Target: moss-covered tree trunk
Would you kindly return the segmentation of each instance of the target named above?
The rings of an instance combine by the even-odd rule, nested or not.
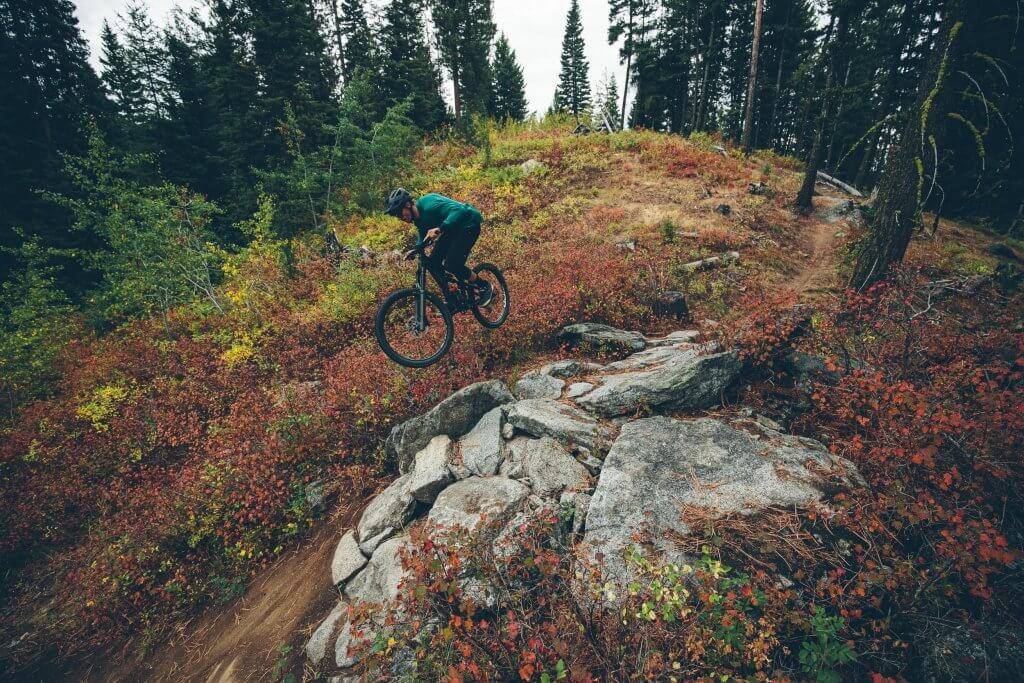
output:
[[[858,257],[850,282],[851,287],[859,291],[865,289],[886,276],[892,264],[902,261],[914,230],[920,225],[922,200],[926,181],[924,153],[932,147],[929,130],[932,123],[942,118],[947,99],[939,96],[956,56],[956,37],[963,22],[963,0],[947,0],[944,7],[942,27],[927,65],[922,74],[916,106],[908,112],[899,141],[891,148],[878,184],[878,196],[875,207],[875,216],[868,233],[859,247]]]

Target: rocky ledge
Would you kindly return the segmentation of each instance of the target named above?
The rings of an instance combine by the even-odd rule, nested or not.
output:
[[[307,656],[320,671],[336,674],[334,680],[360,680],[352,673],[362,646],[376,637],[373,619],[354,628],[348,617],[360,605],[387,605],[395,600],[406,575],[400,555],[410,543],[409,528],[422,520],[432,534],[462,528],[492,535],[496,556],[515,557],[515,529],[537,512],[558,508],[568,531],[563,547],[585,566],[599,568],[603,581],[622,587],[631,579],[623,554],[635,545],[673,562],[687,559],[676,541],[689,535],[695,519],[707,520],[727,515],[754,515],[769,508],[826,505],[834,492],[864,485],[856,468],[815,441],[781,433],[771,421],[682,418],[658,413],[712,407],[739,378],[742,368],[735,354],[700,342],[698,332],[683,330],[659,339],[587,323],[566,328],[561,338],[611,343],[634,352],[622,360],[605,365],[566,359],[526,373],[511,392],[501,381],[478,382],[455,393],[424,414],[395,427],[385,446],[402,474],[369,504],[355,529],[343,530],[332,564],[332,579],[342,592],[340,602],[316,629],[306,647]],[[474,586],[478,604],[495,604],[494,586]]]

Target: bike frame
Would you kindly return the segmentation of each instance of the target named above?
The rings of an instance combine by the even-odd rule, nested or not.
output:
[[[441,292],[442,301],[449,306],[449,294],[445,289],[447,282],[447,278],[441,278],[449,273],[442,268],[440,272],[435,272],[428,264],[425,250],[432,242],[418,244],[415,248],[418,259],[417,273],[414,287],[418,292],[416,315],[416,332],[423,332],[426,328],[426,294],[428,290],[427,279],[427,272],[433,277]],[[463,286],[459,282],[460,290]]]

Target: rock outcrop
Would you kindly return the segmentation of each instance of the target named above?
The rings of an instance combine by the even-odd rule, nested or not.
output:
[[[467,433],[479,420],[482,416],[497,406],[513,402],[515,398],[504,383],[496,380],[471,384],[451,395],[426,413],[397,425],[386,440],[385,448],[388,455],[395,458],[401,473],[408,471],[414,455],[428,444],[433,437],[444,434],[454,438]]]
[[[580,562],[581,572],[598,568],[604,581],[623,587],[631,575],[623,554],[634,544],[666,559],[686,560],[686,552],[671,539],[686,538],[696,520],[737,514],[750,516],[772,507],[827,505],[831,491],[863,484],[852,464],[831,454],[819,442],[779,433],[777,423],[738,419],[732,424],[712,418],[634,417],[647,411],[691,410],[711,406],[737,381],[743,368],[735,353],[698,343],[699,333],[684,330],[656,339],[605,327],[575,326],[580,339],[591,333],[635,350],[632,355],[605,366],[572,359],[551,363],[523,375],[513,395],[502,382],[476,383],[452,395],[431,410],[394,428],[388,446],[403,473],[368,505],[356,527],[342,535],[332,563],[332,581],[343,590],[343,598],[314,632],[306,647],[307,656],[320,670],[347,675],[388,623],[379,607],[394,605],[407,575],[401,556],[411,546],[410,525],[422,524],[431,539],[485,538],[497,561],[515,562],[525,530],[538,519],[558,519],[553,534],[558,546]],[[500,603],[502,588],[468,573],[457,578],[462,597],[487,610]],[[412,643],[398,643],[392,657],[391,670],[415,674]],[[369,614],[354,624],[348,615],[369,610]],[[421,628],[428,634],[432,627],[428,619]]]

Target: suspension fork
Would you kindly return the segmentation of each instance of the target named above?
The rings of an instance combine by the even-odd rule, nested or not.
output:
[[[426,314],[425,316],[427,287],[426,280],[426,269],[421,259],[418,270],[416,285],[418,292],[416,312],[416,323],[417,329],[421,332],[426,329]]]

